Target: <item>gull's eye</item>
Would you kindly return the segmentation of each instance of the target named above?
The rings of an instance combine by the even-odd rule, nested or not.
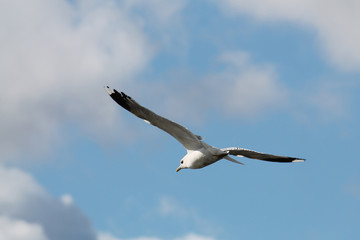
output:
[[[181,160],[181,164],[183,164],[183,160]]]

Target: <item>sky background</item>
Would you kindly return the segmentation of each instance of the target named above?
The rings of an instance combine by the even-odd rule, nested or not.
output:
[[[359,111],[360,81],[360,2],[353,0],[198,0],[194,1],[140,0],[45,0],[13,1],[0,0],[0,146],[0,240],[246,240],[269,239],[318,240],[359,239],[360,207]],[[125,92],[146,107],[187,127],[211,145],[219,147],[242,147],[269,153],[306,158],[306,163],[282,164],[240,158],[246,165],[242,166],[224,160],[200,170],[175,171],[186,152],[175,139],[138,119],[117,105],[102,88],[107,85]]]

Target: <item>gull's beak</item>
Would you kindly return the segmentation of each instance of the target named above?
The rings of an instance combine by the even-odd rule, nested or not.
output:
[[[176,172],[180,171],[182,169],[180,165],[176,170]]]

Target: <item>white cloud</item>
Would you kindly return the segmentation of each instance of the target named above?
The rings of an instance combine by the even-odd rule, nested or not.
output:
[[[180,212],[181,208],[173,199],[164,196],[159,199],[159,207],[158,209],[161,214],[165,216],[174,214],[176,215],[180,213],[184,213],[185,212],[181,211]]]
[[[66,124],[70,123],[85,131],[98,134],[100,129],[104,132],[118,125],[115,112],[117,108],[112,104],[108,104],[111,100],[102,88],[107,83],[121,82],[122,86],[132,84],[130,80],[144,68],[153,55],[154,50],[144,30],[144,20],[135,14],[135,8],[145,7],[149,12],[146,18],[155,17],[157,22],[167,27],[170,22],[177,18],[177,13],[183,8],[183,2],[170,3],[163,0],[144,1],[138,0],[125,7],[130,1],[119,2],[114,0],[77,0],[73,1],[59,0],[49,1],[43,0],[21,1],[0,1],[0,57],[2,86],[0,90],[0,110],[2,117],[0,121],[0,144],[1,160],[22,157],[24,162],[34,157],[34,154],[42,154],[63,140],[62,132],[66,131]],[[58,200],[49,195],[32,176],[18,169],[0,166],[0,239],[11,240],[29,239],[46,240],[73,240],[117,239],[108,234],[102,234],[98,237],[89,221],[75,205],[70,194],[65,194]],[[155,237],[139,237],[135,240],[160,240]]]
[[[0,235],[0,239],[13,240],[24,240],[32,239],[43,240],[47,239],[56,240],[61,240],[65,239],[72,240],[96,240],[96,235],[89,221],[75,206],[65,205],[59,200],[52,197],[28,174],[20,170],[11,168],[6,168],[0,165]]]
[[[0,216],[0,239],[3,240],[47,240],[47,238],[44,233],[43,229],[39,224],[33,223],[29,223],[22,220],[15,220]]]
[[[113,236],[112,234],[108,233],[99,233],[98,238],[98,240],[161,240],[160,238],[152,237],[145,237],[129,238],[125,239],[121,238],[122,239]]]
[[[250,62],[248,54],[243,52],[234,52],[232,53],[226,53],[220,58],[228,67],[227,71],[215,78],[217,81],[211,84],[213,88],[219,96],[218,103],[218,107],[229,114],[241,116],[252,116],[264,112],[264,110],[278,107],[287,98],[287,89],[278,81],[276,73],[274,69],[271,65],[256,65]],[[221,78],[222,80],[220,85],[219,83]]]
[[[163,216],[165,217],[172,216],[180,218],[188,218],[193,219],[197,218],[197,214],[195,211],[191,211],[189,208],[181,205],[174,198],[167,196],[163,196],[159,198],[159,203],[157,211]]]
[[[177,238],[174,240],[215,240],[215,239],[211,237],[207,237],[199,235],[192,233],[189,234],[183,237]]]
[[[175,0],[171,1],[163,0],[123,0],[121,6],[124,10],[132,14],[132,19],[142,26],[147,33],[155,37],[156,38],[150,40],[154,48],[158,51],[175,53],[176,54],[183,54],[181,51],[187,47],[189,36],[188,36],[182,13],[185,8],[188,1],[186,0]]]
[[[86,1],[79,0],[73,2],[61,0],[50,1],[42,0],[25,1],[0,1],[0,57],[2,86],[0,90],[0,110],[2,117],[0,121],[0,150],[2,159],[32,153],[42,153],[60,142],[62,129],[66,123],[76,124],[81,128],[93,133],[101,128],[103,132],[115,126],[116,119],[113,106],[107,103],[108,98],[102,88],[106,84],[117,81],[126,84],[128,80],[142,69],[152,55],[152,50],[147,41],[147,37],[143,34],[141,25],[133,23],[130,16],[119,8],[113,0],[101,1],[96,0]]]
[[[88,219],[77,208],[73,203],[70,194],[64,194],[60,199],[56,199],[50,196],[37,182],[32,176],[18,169],[2,167],[0,164],[0,239],[5,240],[61,240],[65,239],[70,240],[125,240],[124,238],[118,238],[109,233],[102,233],[96,234]],[[171,199],[165,197],[160,201],[161,209],[165,215],[174,215],[177,209],[186,210]],[[214,239],[192,233],[179,238],[174,238],[174,240],[210,240]],[[126,240],[161,240],[161,237],[153,237],[141,236],[143,237],[126,238]],[[197,214],[187,211],[187,215],[183,216],[187,219],[191,219]]]
[[[347,0],[343,1],[335,0],[295,0],[291,1],[283,0],[225,0],[220,3],[229,14],[234,14],[238,13],[247,14],[262,21],[289,21],[314,30],[318,37],[320,44],[326,54],[326,59],[333,63],[337,67],[344,70],[360,70],[360,48],[357,47],[360,40],[360,32],[356,23],[360,21],[360,15],[357,13],[360,8],[360,1],[354,0]]]
[[[165,103],[161,102],[161,106],[175,119],[183,118],[195,120],[198,119],[202,120],[202,118],[215,109],[221,113],[229,115],[233,117],[253,117],[274,109],[283,107],[288,97],[288,91],[284,85],[279,81],[274,67],[268,64],[252,64],[249,54],[245,52],[238,51],[225,53],[219,57],[219,65],[222,65],[224,70],[215,73],[211,73],[202,79],[195,81],[188,85],[179,82],[167,87],[156,85],[154,84],[148,87],[154,95],[160,91],[167,100]]]
[[[161,196],[158,201],[158,205],[156,208],[156,215],[160,215],[162,217],[166,219],[172,219],[179,222],[179,224],[184,223],[189,224],[189,221],[193,227],[202,231],[203,232],[212,234],[212,235],[216,233],[220,230],[219,226],[215,224],[209,220],[200,215],[198,211],[191,206],[183,203],[180,203],[177,199],[170,196]]]
[[[125,240],[125,239],[115,237],[109,233],[100,233],[96,235],[94,230],[89,221],[77,208],[74,204],[72,198],[69,194],[64,194],[60,199],[56,199],[50,196],[37,182],[32,176],[18,169],[2,167],[0,164],[0,239],[9,240],[60,240],[64,239],[71,240]],[[194,221],[194,225],[208,225],[196,213],[178,204],[174,199],[167,197],[162,197],[159,202],[159,211],[164,216],[173,216],[188,220]],[[174,238],[174,240],[212,240],[213,238],[199,235],[191,233],[179,238]],[[161,240],[161,237],[153,237],[141,236],[143,237],[127,238],[126,240]],[[184,213],[179,215],[180,211]]]
[[[42,0],[32,0],[25,3],[18,0],[0,2],[0,57],[2,86],[0,90],[0,110],[2,117],[0,121],[0,161],[19,158],[24,155],[35,158],[51,151],[53,147],[62,144],[68,124],[72,124],[75,128],[104,140],[109,130],[116,130],[120,129],[118,109],[111,104],[109,99],[102,87],[106,85],[114,85],[115,82],[124,87],[134,84],[134,77],[141,72],[154,55],[155,51],[175,39],[173,30],[174,25],[179,24],[179,14],[185,5],[185,1],[148,0],[123,1],[107,0],[77,0],[73,1],[59,0],[50,1]],[[150,39],[149,29],[156,32],[157,38],[155,42]]]
[[[98,239],[99,240],[162,240],[161,238],[153,237],[147,237],[129,238],[125,239],[121,238],[117,238],[112,235],[108,233],[100,233]],[[215,240],[214,238],[208,237],[203,236],[192,233],[190,233],[182,237],[176,238],[173,239],[175,240]]]
[[[61,201],[64,205],[69,206],[73,205],[74,203],[72,196],[68,194],[63,194],[65,195],[62,195],[60,199]]]

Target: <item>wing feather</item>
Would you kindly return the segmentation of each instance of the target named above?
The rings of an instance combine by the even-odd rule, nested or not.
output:
[[[258,152],[255,151],[242,148],[227,148],[223,149],[220,149],[232,155],[242,157],[242,156],[248,158],[261,160],[275,162],[301,162],[305,161],[305,159],[292,157],[285,156],[281,156],[264,153]]]
[[[121,92],[120,93],[114,89],[113,90],[106,86],[106,90],[114,101],[127,110],[138,117],[155,126],[161,129],[169,134],[179,141],[187,150],[196,150],[202,147],[202,143],[200,137],[194,134],[190,131],[184,127],[179,124],[165,118],[156,114],[150,110],[144,107],[128,96],[125,93]]]

